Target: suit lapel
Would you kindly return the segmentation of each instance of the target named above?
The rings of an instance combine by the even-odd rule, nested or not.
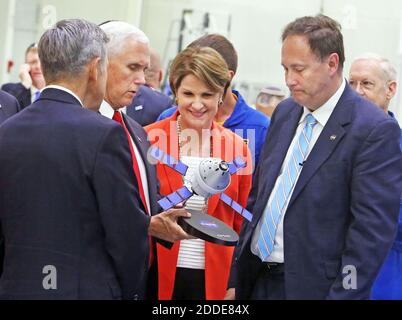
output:
[[[157,202],[157,191],[156,180],[157,182],[156,172],[155,168],[149,163],[147,158],[147,154],[149,147],[149,142],[147,141],[146,132],[141,132],[142,128],[136,128],[134,124],[134,120],[130,119],[127,115],[122,114],[123,119],[126,126],[137,148],[144,163],[147,178],[148,186],[148,194],[150,202],[151,212],[152,214],[157,213],[158,209]]]
[[[129,131],[130,134],[145,164],[146,161],[147,163],[147,147],[143,140],[145,138],[140,136],[136,131],[136,129],[128,120],[126,115],[122,114],[126,126]]]
[[[289,208],[312,177],[322,165],[330,156],[341,141],[346,133],[345,126],[351,122],[351,109],[347,102],[349,95],[349,87],[347,86],[342,96],[325,126],[304,165],[296,185],[289,203]]]

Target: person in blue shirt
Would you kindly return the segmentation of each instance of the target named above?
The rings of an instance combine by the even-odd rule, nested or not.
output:
[[[393,118],[395,118],[394,114],[389,110],[390,100],[394,97],[397,87],[397,75],[396,70],[388,60],[376,54],[368,53],[355,59],[351,66],[349,78],[350,85],[360,94],[376,104]],[[372,288],[372,299],[379,300],[402,300],[402,200],[401,206],[398,231],[393,245]],[[401,131],[401,150],[402,148],[402,129]]]
[[[250,107],[243,98],[238,91],[230,89],[230,84],[222,105],[219,108],[215,120],[221,125],[242,137],[249,147],[252,155],[254,164],[253,169],[257,166],[260,153],[265,141],[265,138],[270,122],[269,118],[262,113]],[[191,43],[188,47],[210,47],[216,50],[221,55],[228,65],[231,81],[235,75],[237,70],[238,60],[237,53],[232,43],[224,36],[216,34],[210,34],[201,37]],[[175,106],[166,110],[159,116],[158,121],[166,118],[170,116],[177,110]]]

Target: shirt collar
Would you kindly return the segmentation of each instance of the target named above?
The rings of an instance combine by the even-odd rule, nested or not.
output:
[[[303,113],[301,118],[300,119],[299,124],[305,120],[305,119],[308,114],[312,114],[319,124],[324,128],[339,101],[344,91],[346,86],[346,82],[344,78],[343,79],[342,83],[340,86],[333,96],[326,102],[320,107],[313,112],[310,111],[307,107],[303,107]]]
[[[57,89],[68,93],[78,100],[83,108],[84,106],[80,98],[72,91],[62,86],[58,85],[48,85],[40,92],[42,92],[47,89]]]
[[[115,111],[112,107],[107,101],[103,100],[102,104],[100,106],[99,112],[104,116],[108,118],[112,119]],[[121,107],[118,111],[123,113],[126,114],[126,107],[122,108]]]

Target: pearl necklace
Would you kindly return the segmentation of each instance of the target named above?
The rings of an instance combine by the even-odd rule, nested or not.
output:
[[[178,137],[179,153],[179,159],[183,157],[182,150],[184,143],[181,136],[181,115],[179,115],[177,119],[177,133]],[[200,196],[196,196],[204,199],[204,204],[201,210],[203,213],[208,214],[207,209],[208,211],[209,198],[207,198],[207,199]],[[212,144],[212,137],[211,135],[210,151],[210,155],[212,158],[212,149],[213,151]],[[184,185],[185,183],[185,176],[182,177],[183,183]]]
[[[177,124],[178,145],[179,149],[179,158],[181,158],[183,156],[182,151],[184,145],[186,141],[183,141],[182,137],[181,122],[181,115],[179,115],[176,122]],[[213,143],[212,134],[210,137],[210,157],[213,157]]]

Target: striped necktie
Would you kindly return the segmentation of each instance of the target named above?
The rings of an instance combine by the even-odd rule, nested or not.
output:
[[[313,129],[317,122],[313,115],[310,114],[306,116],[306,124],[303,130],[300,134],[297,143],[294,144],[290,159],[284,168],[276,189],[269,206],[267,205],[263,215],[263,221],[258,238],[258,253],[262,261],[266,261],[274,249],[274,241],[277,228],[284,210],[298,178],[299,174],[302,169],[303,163],[307,157],[309,144],[310,144]]]

